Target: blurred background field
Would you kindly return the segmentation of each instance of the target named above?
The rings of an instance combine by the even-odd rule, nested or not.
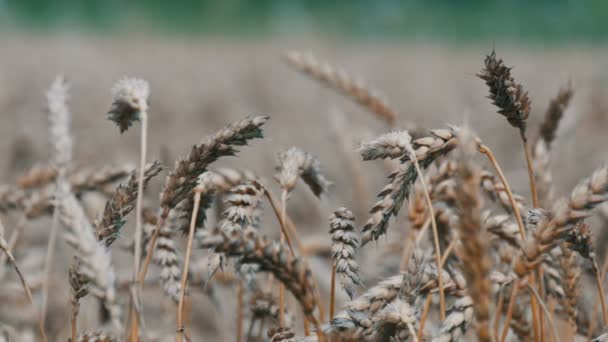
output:
[[[608,105],[608,2],[601,0],[575,1],[562,0],[462,1],[434,0],[322,1],[238,0],[216,1],[152,1],[0,0],[0,156],[0,175],[4,183],[12,183],[21,172],[49,158],[44,92],[57,74],[64,74],[69,81],[76,164],[90,166],[130,163],[134,165],[138,159],[138,126],[121,136],[105,116],[111,102],[110,89],[114,82],[125,75],[145,78],[152,85],[148,159],[160,159],[169,166],[193,144],[228,123],[249,114],[268,114],[271,118],[265,129],[266,138],[242,149],[240,156],[217,163],[253,170],[272,183],[276,153],[294,145],[319,157],[323,170],[335,185],[325,205],[319,205],[302,190],[290,203],[290,214],[303,231],[326,234],[328,214],[338,206],[358,207],[335,125],[335,113],[343,113],[339,128],[350,133],[353,145],[387,131],[387,127],[350,101],[287,67],[282,59],[286,50],[313,52],[319,59],[341,67],[381,91],[399,112],[398,127],[436,128],[466,122],[495,150],[515,191],[528,196],[527,177],[517,131],[510,129],[486,98],[487,88],[474,74],[482,68],[484,56],[495,48],[533,98],[529,132],[534,136],[550,99],[570,81],[576,92],[559,132],[552,164],[559,194],[567,193],[578,180],[607,160]],[[385,181],[386,171],[380,163],[360,163],[369,181],[369,208]],[[365,212],[357,210],[357,222],[361,225],[367,218]],[[163,180],[155,179],[152,192],[159,189]],[[119,274],[128,279],[129,268]],[[6,311],[0,319],[11,321]],[[202,306],[193,315],[204,315]]]

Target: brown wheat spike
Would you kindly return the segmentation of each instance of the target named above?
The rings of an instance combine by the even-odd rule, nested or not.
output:
[[[577,332],[577,320],[578,310],[577,303],[579,295],[579,286],[578,282],[581,274],[581,270],[576,261],[576,254],[571,251],[568,247],[562,244],[560,249],[561,249],[563,255],[560,261],[561,262],[562,280],[562,285],[565,292],[565,297],[561,303],[566,312],[572,335],[573,337]]]
[[[16,182],[19,188],[25,189],[29,189],[41,187],[50,184],[54,182],[56,178],[58,173],[56,168],[50,165],[40,164],[36,164],[31,168],[24,173],[19,176]]]
[[[419,316],[418,310],[406,301],[398,298],[387,305],[376,315],[373,318],[374,328],[374,332],[370,337],[371,339],[380,341],[391,340],[404,341],[409,339],[412,335],[419,320],[418,316]]]
[[[559,90],[558,95],[550,101],[549,105],[545,113],[544,119],[539,129],[539,136],[546,144],[548,149],[550,149],[552,143],[555,139],[557,130],[564,113],[570,102],[574,94],[574,91],[570,82],[568,85]]]
[[[499,203],[508,213],[512,214],[513,212],[509,198],[505,188],[501,181],[492,173],[486,170],[482,170],[480,174],[480,183],[482,188],[484,192],[490,199]],[[526,205],[523,196],[517,194],[513,194],[513,197],[518,208],[521,213],[525,212]]]
[[[317,304],[314,292],[314,286],[310,269],[302,260],[293,256],[286,245],[259,236],[255,230],[248,230],[244,232],[233,230],[229,236],[217,227],[212,230],[201,230],[199,235],[200,247],[205,248],[211,248],[217,253],[224,253],[230,257],[239,257],[241,263],[259,265],[261,271],[270,272],[288,288],[299,302],[307,318],[314,323],[318,323],[313,314]]]
[[[492,51],[491,54],[487,55],[485,61],[485,67],[476,75],[484,80],[489,88],[490,95],[488,96],[499,109],[498,113],[506,117],[509,123],[513,126],[520,129],[522,136],[525,136],[526,122],[530,112],[530,99],[527,92],[524,91],[522,85],[516,82],[511,75],[511,68],[504,65],[502,59],[497,59],[495,51]]]
[[[249,306],[251,314],[254,320],[267,320],[273,325],[278,325],[279,321],[279,305],[272,293],[269,293],[256,289],[251,295],[249,302]],[[285,327],[292,327],[294,323],[295,323],[292,316],[289,311],[285,310]]]
[[[24,202],[26,198],[26,193],[22,190],[10,185],[0,185],[0,212],[7,212],[13,210],[22,210],[24,207]]]
[[[346,304],[344,308],[333,317],[327,330],[332,333],[336,333],[354,338],[360,338],[363,336],[367,336],[372,333],[373,325],[372,317],[374,316],[389,303],[396,299],[402,290],[404,282],[404,276],[410,276],[406,273],[390,277],[379,282],[364,293]],[[422,296],[436,292],[438,284],[437,277],[437,267],[433,264],[428,264],[421,272],[419,283],[421,285],[415,289]],[[462,292],[462,287],[464,284],[464,280],[457,270],[447,271],[442,269],[443,275],[444,289],[446,294],[459,296]]]
[[[119,181],[127,177],[131,174],[133,167],[128,165],[122,166],[106,166],[99,168],[79,168],[68,176],[72,188],[75,193],[79,193],[85,191],[98,191],[106,193],[107,186],[117,181]]]
[[[201,196],[201,201],[195,227],[197,230],[203,227],[206,217],[206,212],[211,206],[215,197],[227,192],[236,185],[249,181],[253,181],[259,178],[251,171],[225,168],[221,168],[216,170],[208,171],[200,175],[198,189],[200,190]],[[176,207],[175,223],[175,228],[185,234],[187,234],[189,228],[194,202],[192,197],[188,197]]]
[[[381,198],[370,210],[371,216],[363,227],[361,234],[361,242],[363,246],[373,240],[376,240],[387,232],[389,220],[392,216],[396,216],[401,208],[404,200],[408,197],[411,186],[415,181],[417,177],[417,173],[414,165],[409,165],[403,164],[410,158],[406,152],[401,158],[403,162],[398,169],[389,176],[390,181],[377,196]],[[412,146],[420,164],[424,168],[428,167],[433,161],[452,150],[456,145],[455,128],[448,129],[439,129],[430,131],[430,135],[413,141]]]
[[[473,164],[473,158],[476,154],[476,143],[467,130],[461,130],[459,137],[462,149],[458,172],[459,176],[457,190],[459,194],[457,198],[458,216],[458,221],[457,225],[459,232],[461,244],[460,254],[462,261],[463,272],[468,284],[469,294],[472,298],[476,321],[477,335],[480,341],[491,341],[490,324],[490,282],[487,276],[492,266],[489,254],[487,239],[481,229],[481,209],[482,205],[479,190],[479,169]]]
[[[295,147],[292,147],[287,150],[280,153],[278,157],[277,175],[275,176],[284,190],[291,192],[295,187],[298,176],[305,182],[317,197],[327,193],[328,189],[331,184],[320,171],[320,164],[318,160],[310,154]]]
[[[221,157],[226,156],[231,156],[237,153],[235,146],[242,146],[247,144],[248,140],[263,137],[261,127],[269,118],[261,115],[257,117],[248,117],[225,127],[214,135],[205,139],[201,144],[193,146],[191,151],[185,159],[181,159],[177,161],[174,169],[168,176],[164,188],[161,193],[161,206],[167,213],[162,216],[168,215],[168,211],[173,208],[186,197],[187,197],[196,186],[199,175],[206,171],[208,166]]]
[[[328,64],[321,64],[311,55],[304,55],[298,52],[290,52],[286,54],[286,59],[289,65],[294,67],[299,71],[324,84],[329,87],[335,89],[343,94],[352,98],[362,106],[383,120],[391,127],[395,124],[397,116],[397,112],[393,110],[382,96],[369,88],[364,84],[355,80],[343,71],[337,70]]]
[[[101,331],[97,331],[95,332],[85,333],[79,336],[78,341],[79,342],[116,342],[117,340],[115,337],[109,334],[105,333]]]
[[[69,272],[69,281],[71,289],[70,294],[70,299],[72,306],[71,324],[72,332],[72,340],[76,340],[77,322],[77,317],[79,312],[80,306],[80,299],[84,297],[89,293],[88,288],[88,280],[86,276],[81,272],[80,267],[81,262],[78,257],[74,257],[74,259],[70,267]]]
[[[520,341],[529,342],[533,341],[532,327],[527,314],[528,313],[527,306],[528,303],[522,303],[519,301],[523,301],[523,296],[522,298],[518,298],[516,303],[513,307],[512,319],[510,325],[510,327],[513,331]]]
[[[248,140],[264,137],[261,127],[269,118],[264,116],[244,118],[225,127],[214,135],[205,139],[201,144],[193,146],[191,151],[185,159],[178,160],[173,171],[167,176],[164,188],[161,192],[160,199],[161,212],[156,229],[152,236],[144,263],[138,278],[140,284],[144,281],[148,266],[151,260],[160,228],[169,215],[170,211],[190,194],[197,185],[199,176],[206,171],[208,166],[221,157],[234,155],[238,152],[235,147],[246,145]]]
[[[336,266],[336,272],[339,276],[343,288],[352,300],[356,286],[362,286],[359,276],[359,267],[355,259],[355,253],[359,243],[355,231],[353,224],[354,220],[354,216],[352,212],[345,208],[339,208],[333,212],[330,218],[330,232],[332,240],[331,256]]]
[[[590,211],[598,205],[608,200],[608,167],[604,166],[595,171],[590,177],[583,180],[575,187],[570,196],[570,200],[566,203],[562,200],[557,202],[554,206],[551,217],[549,217],[545,214],[541,214],[539,218],[533,218],[539,215],[529,215],[528,221],[533,220],[539,221],[535,230],[532,241],[526,245],[525,252],[525,258],[522,254],[514,270],[519,274],[524,276],[528,269],[539,262],[541,255],[557,246],[559,242],[577,235],[575,229],[577,224],[590,215]]]
[[[472,323],[475,316],[473,306],[474,308],[474,302],[472,298],[468,296],[464,296],[464,297],[457,299],[448,310],[446,319],[442,322],[438,332],[432,339],[433,342],[455,342],[460,340],[465,334],[470,324]]]
[[[117,303],[115,284],[115,276],[109,253],[103,245],[99,244],[96,237],[92,226],[86,217],[82,208],[73,195],[69,193],[65,193],[61,198],[58,208],[60,212],[60,218],[66,228],[65,236],[66,240],[76,251],[77,255],[82,262],[81,273],[88,278],[90,285],[90,292],[102,299],[111,316],[113,323],[118,330],[121,326],[120,313],[120,308]]]
[[[117,187],[112,197],[106,203],[102,217],[95,225],[95,230],[98,240],[101,241],[108,247],[119,237],[121,228],[126,224],[125,218],[135,207],[138,189],[138,171],[133,170],[127,184],[122,184]],[[156,161],[147,165],[144,172],[144,187],[150,179],[160,173],[162,169],[160,162]]]

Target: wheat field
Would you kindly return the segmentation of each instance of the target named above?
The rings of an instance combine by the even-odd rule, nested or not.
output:
[[[5,34],[5,52],[0,62],[0,151],[4,157],[0,198],[0,340],[13,341],[450,341],[604,341],[608,317],[604,298],[608,209],[608,152],[605,147],[608,118],[606,49],[570,46],[548,48],[496,43],[480,46],[377,42],[339,43],[317,39],[263,40],[164,38],[129,35],[118,38]]]

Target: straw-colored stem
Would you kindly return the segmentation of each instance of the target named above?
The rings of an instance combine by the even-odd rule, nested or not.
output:
[[[492,151],[486,146],[480,143],[478,146],[479,151],[487,157],[498,175],[505,189],[517,223],[522,241],[525,241],[526,236],[523,221],[520,212],[505,176]],[[539,323],[538,314],[538,306],[536,302],[536,298],[531,294],[531,308],[532,312],[535,341],[538,341],[538,321]],[[529,283],[534,286],[535,283],[534,271],[529,276]]]
[[[402,258],[400,268],[401,271],[406,271],[408,267],[409,260],[411,256],[412,251],[415,244],[419,239],[425,232],[428,227],[431,223],[430,218],[428,218],[423,225],[421,229],[417,230],[411,229],[408,232],[408,236],[406,239],[402,254]]]
[[[449,256],[455,248],[457,241],[456,239],[453,239],[443,253],[441,261],[441,266],[442,268],[445,264]]]
[[[74,341],[78,341],[77,338],[77,322],[78,308],[79,302],[78,304],[77,300],[72,300],[72,304],[71,325],[71,341],[76,342]]]
[[[147,272],[147,271],[151,262],[152,258],[160,232],[161,227],[163,226],[169,214],[169,208],[163,208],[163,211],[158,218],[156,227],[152,234],[148,247],[146,254],[146,257],[140,270],[138,280],[138,284],[141,291]]]
[[[554,321],[549,313],[549,311],[542,298],[537,291],[532,285],[528,283],[526,286],[537,300],[541,308],[545,313],[548,321],[551,328],[552,334],[553,337],[556,342],[560,342],[559,335]]]
[[[59,211],[57,207],[60,195],[59,188],[65,181],[65,167],[60,167],[57,174],[55,196],[55,204],[53,207],[53,213],[49,236],[47,246],[44,275],[44,280],[41,292],[41,319],[43,326],[46,321],[46,315],[48,307],[48,298],[50,285],[51,281],[53,260],[54,258],[56,241],[59,229]]]
[[[335,308],[335,293],[336,273],[336,266],[334,262],[332,266],[331,279],[331,285],[329,314],[330,319],[334,318]]]
[[[236,338],[236,342],[240,342],[242,338],[243,323],[244,317],[243,309],[244,305],[244,296],[245,294],[243,280],[240,280],[238,284],[237,303],[237,323]]]
[[[538,294],[539,292],[541,298],[544,298],[545,289],[544,288],[544,272],[542,267],[538,267]],[[539,310],[539,318],[540,330],[539,328],[541,342],[545,342],[545,327],[544,312],[543,310]]]
[[[147,130],[148,120],[146,111],[145,110],[140,113],[141,126],[140,143],[140,159],[138,185],[138,189],[136,201],[135,216],[136,223],[135,228],[135,250],[133,270],[133,279],[137,281],[140,270],[142,243],[142,238],[143,234],[142,229],[143,193],[147,145]],[[132,331],[132,336],[138,336],[138,323],[139,319],[136,317],[139,313],[133,307],[131,311]],[[139,288],[135,286],[135,296],[133,300],[137,301],[139,297]]]
[[[437,276],[439,291],[440,317],[442,321],[446,318],[445,296],[444,292],[443,283],[441,261],[441,252],[439,243],[438,232],[435,216],[432,203],[424,177],[416,156],[413,150],[410,150],[411,160],[413,161],[423,188],[423,190],[429,211],[433,235],[433,239],[435,252],[435,259],[438,271],[438,278]]]
[[[279,326],[284,328],[285,319],[284,315],[285,305],[285,288],[284,284],[280,281],[279,288]],[[281,227],[285,226],[286,209],[287,195],[288,195],[287,190],[283,189],[281,196],[281,208],[280,217]],[[284,243],[287,233],[286,235],[283,229],[281,232],[281,243]]]
[[[15,259],[12,253],[8,250],[6,242],[2,236],[0,236],[0,248],[7,257],[7,259],[12,265],[20,280],[23,289],[29,301],[35,311],[37,309],[35,308],[31,291],[20,269],[17,264]],[[38,326],[42,341],[46,342],[47,338],[45,333],[43,321],[41,320],[41,316],[37,313],[38,319]],[[0,231],[4,231],[4,227],[1,227]],[[0,221],[0,226],[3,224]]]
[[[507,312],[505,318],[503,327],[501,335],[500,342],[504,342],[506,339],[510,325],[511,319],[512,319],[513,309],[517,295],[519,290],[519,286],[515,281],[512,285],[512,289],[509,301],[507,308]]]
[[[526,136],[525,137],[525,132],[521,131],[521,136],[526,159],[528,173],[531,193],[534,208],[539,208],[539,203],[534,173],[533,164],[531,153],[530,145]]]
[[[602,313],[604,322],[604,326],[608,326],[608,312],[606,306],[605,298],[602,281],[603,278],[600,273],[598,267],[597,262],[593,261],[593,271],[595,275],[596,280],[596,284],[599,296]]]
[[[296,255],[293,246],[292,241],[287,231],[287,226],[285,222],[281,218],[281,213],[276,201],[270,192],[264,187],[264,193],[269,201],[274,212],[279,221],[280,226],[281,230],[281,236],[285,236],[286,241],[290,250],[294,256]],[[291,233],[295,236],[298,243],[298,249],[301,250],[301,246],[299,243],[299,238],[297,238],[297,233],[294,228]]]
[[[425,323],[428,317],[429,312],[430,310],[430,306],[432,302],[432,298],[430,293],[428,293],[426,298],[420,320],[418,333],[417,336],[418,339],[421,340],[423,336]]]
[[[304,324],[304,332],[305,336],[310,336],[310,323],[309,323],[307,318],[305,316],[303,320]]]
[[[180,287],[180,293],[177,311],[176,332],[175,342],[182,342],[184,337],[184,327],[183,323],[184,313],[184,302],[187,282],[189,266],[196,223],[197,215],[199,210],[201,195],[200,191],[195,191],[194,198],[194,204],[191,219],[184,262]]]
[[[499,290],[498,302],[496,308],[494,320],[493,325],[493,334],[496,338],[498,336],[499,332],[500,319],[502,311],[504,304],[504,293],[502,287]]]

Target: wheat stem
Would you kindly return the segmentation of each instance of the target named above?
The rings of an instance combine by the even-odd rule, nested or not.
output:
[[[245,294],[243,280],[240,280],[238,284],[237,303],[237,325],[236,338],[236,342],[240,342],[242,338],[243,323],[244,317],[243,311],[244,303],[244,296]]]
[[[537,300],[541,308],[545,313],[550,324],[553,336],[556,342],[560,342],[559,335],[555,324],[549,312],[549,311],[542,298],[537,291],[532,285],[528,283],[526,286]]]
[[[335,293],[336,273],[336,266],[335,261],[332,265],[331,280],[331,285],[329,314],[330,319],[334,317],[335,309]]]
[[[426,298],[420,320],[418,333],[417,336],[418,339],[422,339],[424,330],[425,323],[427,319],[430,310],[430,306],[432,302],[432,298],[430,293],[428,293]]]
[[[41,319],[43,325],[46,321],[46,314],[48,306],[48,297],[52,273],[52,261],[54,258],[54,252],[58,233],[59,225],[59,210],[54,206],[52,219],[50,231],[47,246],[44,275],[44,280],[41,291]],[[63,173],[60,170],[60,175]],[[62,177],[60,176],[57,178],[59,179]],[[55,194],[58,194],[57,190]]]
[[[439,242],[437,224],[433,207],[423,174],[418,162],[418,159],[414,151],[410,147],[409,151],[411,156],[410,158],[414,164],[419,176],[423,189],[428,208],[429,208],[429,213],[433,235],[433,240],[435,252],[435,259],[438,271],[438,282],[440,305],[440,316],[442,321],[446,319],[445,296],[443,285],[441,259],[441,252]]]
[[[184,263],[181,280],[179,301],[177,310],[176,333],[176,342],[182,342],[184,337],[184,328],[183,324],[184,312],[184,304],[187,282],[189,266],[191,256],[196,220],[200,205],[201,193],[195,190],[194,199],[194,205],[192,213],[187,243],[186,253],[184,259]]]
[[[79,309],[78,310],[78,305],[79,305],[77,301],[72,300],[72,304],[71,325],[71,341],[78,341],[77,338],[77,317]]]
[[[0,235],[0,248],[6,256],[8,260],[12,265],[20,280],[23,289],[31,305],[34,307],[33,297],[30,289],[20,269],[17,264],[15,259],[13,255],[9,250],[6,242],[3,236]],[[44,328],[44,324],[42,320],[40,315],[36,315],[38,316],[38,324],[39,332],[43,341],[46,342],[47,339]],[[5,231],[1,221],[0,223],[0,231]]]
[[[138,184],[135,214],[136,215],[135,238],[135,243],[134,268],[133,279],[137,281],[140,270],[142,243],[142,222],[143,200],[143,192],[146,160],[147,148],[147,132],[148,120],[147,111],[143,110],[140,113],[141,126],[140,141],[140,159]],[[130,312],[134,319],[132,319],[132,336],[138,336],[138,325],[139,319],[137,318],[138,312],[134,309]],[[139,290],[136,286],[134,301],[139,300]]]
[[[606,306],[605,297],[603,288],[603,284],[602,280],[603,278],[600,273],[599,268],[596,261],[593,262],[593,266],[592,268],[595,275],[596,281],[596,285],[598,290],[604,323],[605,326],[608,325],[608,312]]]
[[[516,281],[512,283],[512,290],[510,296],[509,302],[507,308],[507,312],[505,318],[503,327],[501,335],[500,342],[504,342],[507,336],[511,320],[512,319],[513,309],[517,295],[519,291],[519,287]]]
[[[279,285],[279,327],[284,327],[285,319],[284,315],[285,303],[285,288],[282,282]],[[285,226],[286,209],[287,195],[288,195],[287,190],[283,189],[281,196],[281,206],[280,219],[281,227]],[[286,233],[282,229],[280,239],[281,243],[285,243]]]

